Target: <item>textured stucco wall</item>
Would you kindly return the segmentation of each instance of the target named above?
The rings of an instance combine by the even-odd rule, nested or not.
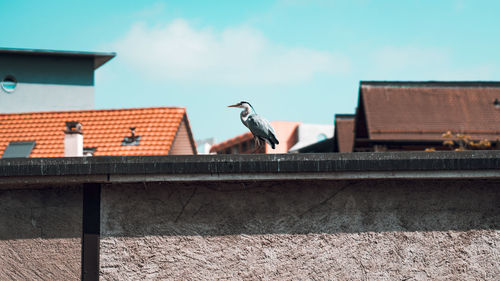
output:
[[[487,181],[366,181],[350,182],[328,181],[256,182],[216,184],[165,184],[109,185],[103,187],[101,208],[101,280],[145,279],[196,280],[237,279],[291,280],[320,279],[386,280],[486,279],[493,280],[500,275],[500,193],[499,182]]]
[[[81,232],[82,210],[82,196],[81,189],[76,187],[53,189],[0,190],[0,280],[76,280],[80,279],[81,257]]]

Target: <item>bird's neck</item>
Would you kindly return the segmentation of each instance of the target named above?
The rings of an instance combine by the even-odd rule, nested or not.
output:
[[[246,122],[251,112],[251,109],[248,107],[246,107],[240,114],[240,118],[242,122],[245,126],[247,126]]]
[[[243,111],[240,113],[243,115],[249,115],[252,111],[252,109],[248,106],[246,107],[245,107]]]
[[[251,112],[247,109],[245,110],[243,110],[240,114],[240,119],[243,121],[241,122],[245,122],[247,120],[250,113]]]

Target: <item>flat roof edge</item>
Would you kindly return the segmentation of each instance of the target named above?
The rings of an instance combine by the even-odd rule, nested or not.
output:
[[[472,170],[450,171],[446,170],[426,171],[378,171],[352,172],[304,173],[270,173],[248,174],[243,173],[223,174],[184,174],[180,175],[170,174],[140,174],[132,175],[128,174],[79,176],[52,176],[6,177],[0,180],[0,189],[13,189],[23,186],[38,185],[36,186],[94,183],[110,184],[115,183],[152,183],[175,182],[217,182],[240,181],[283,181],[306,180],[333,180],[337,181],[358,180],[400,180],[405,179],[409,180],[422,179],[442,180],[449,179],[465,179],[500,180],[500,169],[496,170]]]
[[[116,52],[96,52],[74,51],[48,50],[46,49],[33,49],[11,48],[0,48],[0,54],[7,54],[30,55],[53,56],[80,57],[92,57],[94,60],[94,70],[98,68],[116,56]]]
[[[377,153],[343,153],[232,155],[163,156],[136,156],[47,158],[0,159],[0,185],[15,181],[28,181],[32,182],[53,181],[60,179],[78,179],[77,182],[94,181],[110,182],[117,181],[190,181],[194,179],[203,180],[244,180],[331,179],[395,178],[443,178],[458,177],[500,178],[500,151],[467,151],[463,152],[399,152]]]

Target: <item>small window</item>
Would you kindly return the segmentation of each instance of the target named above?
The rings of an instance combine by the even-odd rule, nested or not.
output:
[[[35,141],[25,141],[21,142],[10,142],[4,151],[2,158],[28,158],[32,151],[35,145]]]
[[[17,81],[14,76],[10,75],[8,75],[4,77],[4,78],[0,83],[3,90],[8,93],[13,93],[17,86]]]

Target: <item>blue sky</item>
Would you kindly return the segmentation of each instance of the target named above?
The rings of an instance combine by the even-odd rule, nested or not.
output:
[[[116,108],[158,106],[182,106],[187,108],[195,138],[216,137],[217,142],[246,131],[239,119],[239,111],[224,106],[243,100],[251,102],[257,111],[270,120],[284,120],[331,124],[335,113],[353,113],[356,106],[359,80],[500,80],[499,1],[442,0],[438,1],[374,1],[366,0],[334,1],[279,0],[275,1],[0,1],[1,47],[89,51],[115,51],[117,57],[96,71],[96,108]]]

